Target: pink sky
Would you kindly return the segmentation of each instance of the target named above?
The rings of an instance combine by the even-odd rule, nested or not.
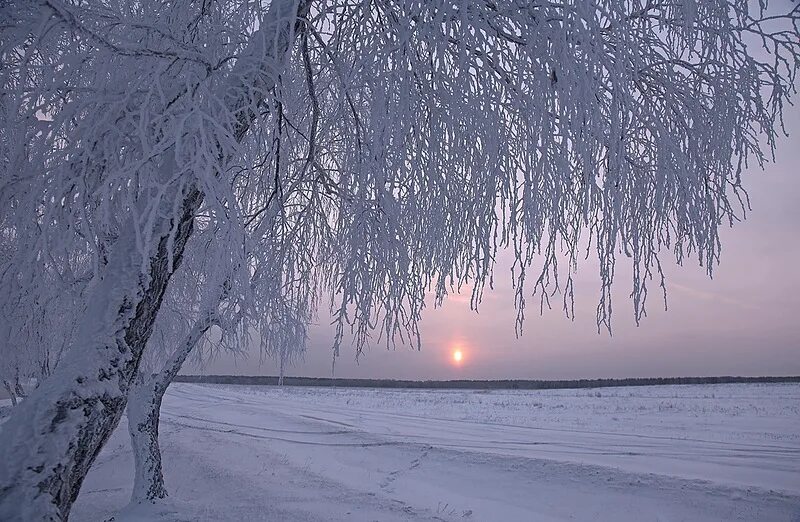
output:
[[[371,348],[356,362],[354,351],[344,347],[336,365],[336,377],[423,379],[557,379],[648,376],[727,375],[800,375],[800,243],[797,230],[800,223],[800,177],[796,174],[800,159],[800,109],[789,108],[786,125],[793,136],[778,143],[776,162],[762,171],[752,168],[745,179],[753,210],[745,222],[722,232],[723,258],[711,281],[695,263],[686,262],[684,266],[666,265],[669,305],[666,313],[654,286],[646,317],[637,329],[628,296],[630,285],[625,270],[619,270],[615,294],[613,336],[597,332],[595,321],[597,280],[595,268],[587,264],[577,273],[576,321],[568,321],[558,307],[540,316],[530,306],[522,338],[515,338],[513,301],[507,269],[500,265],[496,272],[496,290],[486,294],[479,313],[470,311],[467,298],[450,298],[441,309],[427,309],[422,322],[423,343],[421,352],[401,347],[389,352],[382,345]],[[288,375],[331,376],[331,330],[325,326],[315,326],[304,361],[288,371]],[[276,365],[271,361],[260,362],[257,352],[245,358],[220,357],[201,368],[189,366],[186,372],[262,375],[276,375]],[[452,363],[452,350],[460,346],[465,358],[459,366]],[[318,321],[327,324],[325,316]]]

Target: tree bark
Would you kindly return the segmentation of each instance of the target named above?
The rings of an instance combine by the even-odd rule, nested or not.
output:
[[[16,407],[17,405],[17,397],[15,392],[9,381],[5,380],[3,380],[3,384],[12,401],[12,406]]]
[[[160,406],[163,396],[151,378],[137,378],[129,395],[127,414],[129,431],[134,457],[134,482],[131,503],[151,502],[166,497],[167,493],[164,483],[158,434]]]
[[[167,388],[179,371],[189,354],[213,323],[210,315],[195,323],[159,373],[147,376],[139,374],[129,394],[128,409],[128,427],[134,454],[135,469],[133,489],[131,503],[152,502],[167,496],[162,469],[158,430],[161,404]]]
[[[27,393],[21,384],[19,380],[19,370],[17,370],[17,372],[15,376],[15,386],[14,384],[16,395],[23,399],[27,397]]]

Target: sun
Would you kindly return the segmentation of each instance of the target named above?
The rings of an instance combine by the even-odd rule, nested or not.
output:
[[[463,359],[463,354],[461,350],[455,350],[452,355],[453,359],[455,363],[461,363]]]

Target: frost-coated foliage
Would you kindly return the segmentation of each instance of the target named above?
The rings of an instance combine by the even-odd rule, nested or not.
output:
[[[27,265],[21,270],[4,265],[7,271],[3,299],[0,303],[0,351],[0,377],[9,379],[34,378],[39,382],[49,376],[60,360],[75,335],[76,319],[84,310],[84,293],[91,278],[91,271],[88,264],[89,257],[84,244],[83,250],[76,250],[57,258],[55,252],[45,260]],[[0,263],[7,262],[18,254],[17,249],[26,247],[25,243],[12,234],[13,227],[6,227],[0,242]]]
[[[2,218],[10,232],[26,242],[5,265],[25,268],[46,254],[68,255],[77,244],[89,246],[95,268],[102,262],[103,245],[114,239],[121,216],[133,215],[145,274],[155,216],[191,184],[205,193],[205,212],[247,276],[281,280],[261,302],[266,313],[278,314],[287,290],[307,315],[321,287],[331,295],[340,337],[352,324],[359,349],[375,327],[390,340],[415,332],[427,291],[433,289],[438,299],[467,283],[477,306],[499,250],[513,249],[520,327],[527,295],[535,291],[544,304],[561,289],[568,314],[573,293],[571,275],[585,247],[596,251],[602,287],[597,322],[609,326],[616,256],[630,257],[633,266],[632,297],[637,321],[644,312],[648,281],[661,276],[659,257],[670,252],[680,261],[690,254],[711,271],[719,256],[718,226],[736,221],[747,208],[740,177],[744,166],[769,159],[783,102],[793,90],[797,65],[797,6],[787,13],[734,0],[672,2],[646,1],[539,2],[429,1],[312,2],[284,71],[238,59],[259,31],[262,6],[249,2],[105,2],[77,4],[52,1],[9,8],[3,31],[3,110],[9,121],[3,132]],[[259,250],[266,246],[282,256],[280,279]],[[242,96],[232,85],[263,92]],[[249,106],[229,102],[237,99],[258,100]],[[3,272],[3,289],[13,280]]]
[[[377,319],[389,333],[413,327],[423,304],[423,290],[433,285],[439,298],[453,285],[471,282],[476,305],[499,250],[510,246],[516,256],[517,303],[522,319],[526,293],[532,288],[544,300],[561,286],[568,313],[572,294],[572,277],[557,272],[559,256],[574,268],[583,239],[591,245],[599,262],[602,291],[597,321],[610,327],[610,291],[618,253],[631,258],[634,272],[632,295],[637,321],[644,312],[648,280],[660,274],[659,256],[672,251],[679,262],[691,254],[711,271],[719,255],[718,226],[735,221],[745,210],[739,175],[748,163],[760,164],[774,145],[775,128],[784,100],[793,90],[798,56],[797,7],[786,17],[771,20],[760,8],[751,13],[746,1],[453,2],[423,1],[328,4],[312,28],[317,97],[324,122],[318,144],[319,176],[327,176],[339,195],[331,254],[337,261],[335,289],[362,326]],[[533,285],[525,286],[526,272],[533,272]]]
[[[26,270],[58,271],[75,251],[88,251],[88,265],[96,271],[124,216],[133,216],[145,274],[151,253],[153,224],[165,201],[178,210],[185,187],[195,184],[205,195],[205,214],[238,260],[232,264],[249,276],[280,281],[262,301],[265,313],[283,314],[279,302],[301,303],[300,323],[316,301],[319,281],[332,296],[341,335],[347,323],[356,327],[359,348],[375,326],[389,339],[415,331],[427,289],[438,297],[470,283],[476,306],[500,249],[513,248],[520,320],[531,288],[544,300],[563,287],[567,311],[573,291],[570,272],[587,243],[596,250],[603,284],[597,322],[609,325],[615,258],[620,253],[632,258],[634,277],[632,293],[636,318],[643,314],[648,280],[660,274],[659,255],[671,250],[679,261],[692,254],[711,271],[719,255],[718,225],[735,221],[745,209],[740,174],[748,161],[760,164],[773,146],[781,106],[792,90],[797,64],[797,7],[781,17],[738,1],[668,3],[655,1],[551,3],[547,2],[314,2],[284,71],[237,59],[258,32],[261,6],[247,2],[105,2],[78,4],[53,1],[12,5],[3,24],[3,183],[1,189],[4,236],[16,244],[3,259],[2,289],[8,296],[47,280]],[[275,277],[264,245],[280,253],[281,277]],[[231,84],[265,92],[242,97]],[[259,100],[248,107],[229,102],[237,99]],[[533,268],[534,282],[525,286],[525,276]],[[570,265],[559,275],[558,260]]]

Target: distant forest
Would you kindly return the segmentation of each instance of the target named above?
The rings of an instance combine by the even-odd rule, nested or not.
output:
[[[419,389],[517,389],[523,390],[589,388],[634,386],[747,383],[800,383],[800,376],[771,377],[767,376],[759,377],[720,376],[714,377],[627,378],[615,379],[547,380],[431,380],[424,381],[380,379],[315,378],[311,377],[284,377],[284,385],[293,386],[351,387]],[[251,385],[278,385],[278,377],[274,376],[191,375],[178,375],[173,382]]]

